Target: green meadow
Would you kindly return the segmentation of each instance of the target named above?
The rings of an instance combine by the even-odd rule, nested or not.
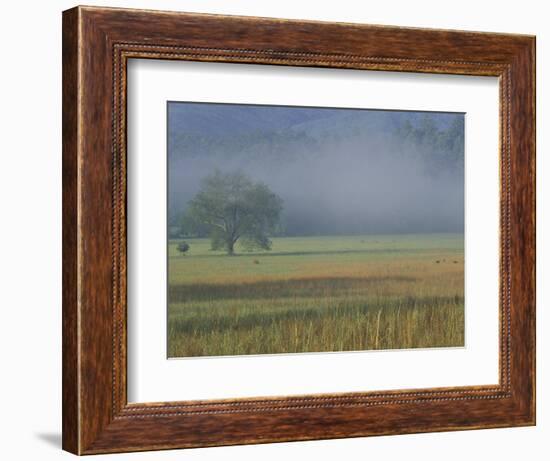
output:
[[[170,240],[168,246],[168,357],[214,356],[441,347],[464,346],[464,234],[424,234],[419,235],[392,235],[297,237],[274,238],[271,251],[247,252],[237,244],[234,256],[228,256],[224,251],[211,251],[209,239],[184,239],[191,246],[185,255],[177,251],[178,240]]]

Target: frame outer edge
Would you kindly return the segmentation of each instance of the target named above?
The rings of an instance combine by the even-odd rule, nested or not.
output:
[[[80,12],[77,7],[63,12],[62,17],[62,224],[62,380],[62,449],[75,454],[81,453],[80,440],[80,397],[79,320],[79,253],[78,249],[79,193],[79,117],[80,94],[79,75]]]
[[[511,322],[514,333],[511,349],[512,387],[516,418],[519,424],[526,426],[536,425],[536,399],[535,395],[536,377],[536,326],[535,321],[536,299],[536,215],[536,185],[535,181],[536,167],[535,127],[535,40],[532,36],[517,53],[511,63],[511,130],[510,134],[511,158],[511,183],[510,187],[511,201],[511,286]]]
[[[531,82],[532,88],[532,99],[531,103],[533,130],[531,143],[532,147],[533,163],[531,174],[533,175],[530,180],[534,188],[533,195],[533,207],[531,212],[533,216],[534,224],[534,237],[535,248],[533,278],[535,284],[534,289],[534,310],[532,330],[532,338],[534,350],[532,361],[532,370],[533,390],[531,407],[532,411],[532,423],[535,427],[537,423],[537,369],[536,346],[537,342],[536,325],[537,299],[536,282],[537,284],[536,273],[536,236],[537,230],[536,223],[537,201],[536,197],[537,193],[536,170],[536,162],[537,144],[536,135],[537,131],[536,124],[537,115],[536,108],[536,101],[537,87],[536,83],[537,53],[537,38],[533,35],[530,50],[532,62],[531,73],[532,71],[532,78]]]

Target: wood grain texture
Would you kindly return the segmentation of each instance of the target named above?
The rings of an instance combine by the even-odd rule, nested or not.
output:
[[[535,422],[535,222],[534,37],[526,36],[404,28],[85,7],[64,11],[63,27],[63,448],[77,454],[313,439],[529,425]],[[498,385],[439,389],[207,401],[127,404],[126,390],[126,62],[133,58],[233,62],[243,63],[499,76],[500,80],[501,180],[500,381]]]
[[[78,132],[78,10],[71,10],[63,16],[62,74],[63,97],[62,134],[62,241],[62,283],[63,287],[62,300],[62,398],[63,402],[62,443],[64,449],[73,452],[79,452],[79,414],[78,409],[79,391],[78,372],[79,368],[78,355],[78,261],[77,238],[78,206],[77,202],[78,174],[77,166],[78,150],[77,144]]]

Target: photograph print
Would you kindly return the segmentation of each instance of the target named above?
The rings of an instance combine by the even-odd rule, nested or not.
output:
[[[456,347],[464,347],[464,165],[465,115],[461,113],[184,102],[167,102],[168,208],[167,256],[168,276],[168,354],[169,358]]]

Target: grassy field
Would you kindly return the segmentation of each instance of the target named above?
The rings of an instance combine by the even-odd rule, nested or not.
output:
[[[186,239],[191,249],[184,255],[177,252],[177,241],[169,241],[168,334],[168,356],[175,357],[365,350],[381,349],[462,346],[464,342],[464,243],[462,234],[440,234],[436,235],[413,235],[275,238],[271,252],[246,253],[237,246],[237,254],[233,257],[211,250],[208,239]]]

